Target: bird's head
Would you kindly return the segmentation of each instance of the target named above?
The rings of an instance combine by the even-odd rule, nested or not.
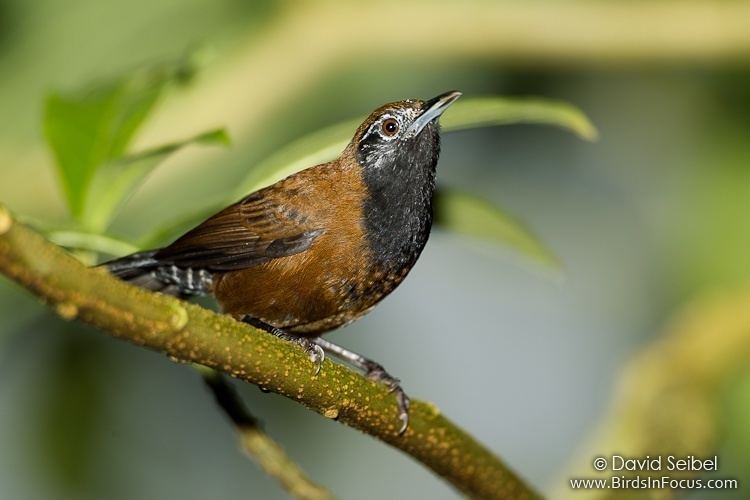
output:
[[[426,101],[413,99],[394,102],[382,106],[373,112],[359,127],[350,146],[359,164],[367,170],[381,170],[427,168],[434,168],[438,158],[440,146],[438,118],[449,106],[463,94],[457,91],[451,91]]]

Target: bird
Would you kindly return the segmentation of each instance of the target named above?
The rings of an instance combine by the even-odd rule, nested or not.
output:
[[[452,90],[429,100],[410,99],[393,102],[378,107],[363,121],[339,157],[329,162],[312,166],[250,194],[212,216],[166,246],[121,257],[101,264],[119,279],[144,288],[183,297],[213,294],[222,312],[283,339],[299,344],[312,360],[317,375],[326,353],[362,370],[367,378],[385,384],[396,397],[402,434],[408,426],[409,399],[397,378],[390,375],[380,364],[325,339],[320,335],[362,318],[401,283],[416,263],[431,232],[437,164],[440,152],[439,117],[463,94]]]

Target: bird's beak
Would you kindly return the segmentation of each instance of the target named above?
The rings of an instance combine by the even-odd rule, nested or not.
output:
[[[410,137],[418,135],[430,122],[436,119],[455,101],[463,94],[458,91],[452,91],[440,95],[425,102],[425,110],[412,122],[406,134]]]

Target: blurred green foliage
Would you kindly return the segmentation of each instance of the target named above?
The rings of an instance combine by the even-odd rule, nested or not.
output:
[[[101,230],[107,227],[116,211],[128,198],[146,177],[162,162],[173,153],[188,145],[195,144],[229,144],[229,137],[224,129],[209,131],[179,142],[169,144],[128,156],[103,164],[101,169],[97,171],[91,186],[90,192],[97,194],[89,197],[83,217],[85,226],[94,230]]]
[[[544,265],[551,269],[558,270],[562,267],[559,259],[537,238],[519,222],[513,219],[502,210],[484,200],[463,192],[443,188],[436,193],[435,208],[435,222],[440,227],[460,234],[494,242],[501,245],[505,245],[515,250],[520,254]]]
[[[229,143],[226,131],[218,130],[204,133],[184,141],[129,155],[127,151],[135,135],[153,110],[161,96],[170,85],[184,82],[192,77],[195,70],[191,60],[136,69],[120,77],[70,95],[53,92],[46,100],[44,115],[45,136],[55,156],[58,173],[69,209],[74,218],[84,229],[100,233],[107,228],[117,208],[126,200],[153,169],[172,153],[190,143]]]
[[[596,144],[581,143],[556,131],[520,126],[448,134],[438,177],[446,193],[480,200],[465,212],[437,213],[441,217],[477,213],[506,234],[500,241],[506,247],[515,240],[548,253],[518,219],[496,209],[496,201],[524,218],[566,264],[566,286],[559,290],[479,253],[471,257],[438,233],[399,296],[341,338],[353,348],[383,356],[417,392],[429,396],[477,434],[535,484],[559,485],[557,472],[571,462],[570,453],[597,426],[628,357],[661,336],[662,327],[683,303],[716,290],[746,286],[750,277],[749,161],[750,157],[748,4],[734,1],[580,2],[412,2],[295,4],[286,2],[178,0],[121,2],[1,0],[0,9],[0,106],[6,119],[0,126],[0,193],[11,209],[31,216],[59,244],[113,255],[163,243],[216,208],[281,175],[309,165],[307,155],[335,156],[354,129],[350,119],[389,99],[431,95],[455,87],[467,96],[482,95],[542,95],[579,104],[595,121],[602,137]],[[277,489],[234,453],[234,440],[189,378],[163,360],[115,343],[112,358],[74,346],[56,318],[10,283],[0,279],[0,369],[6,368],[0,387],[0,497],[51,498],[165,498],[243,497],[250,491],[271,499]],[[314,477],[348,498],[423,496],[453,499],[452,494],[411,463],[334,426],[327,427],[293,405],[248,390],[245,395]],[[85,159],[60,152],[72,169],[63,191],[53,175],[40,127],[46,101],[67,112],[92,95],[105,102],[108,90],[128,93],[129,79],[205,41],[217,60],[186,84],[176,76],[152,98],[121,95],[108,111],[90,109],[77,118],[84,129],[123,130],[127,145],[114,139]],[[233,148],[183,148],[164,161],[140,187],[127,183],[132,198],[112,223],[83,224],[97,169],[129,165],[117,161],[224,125],[232,135]],[[743,371],[716,397],[722,474],[748,482],[749,375]],[[97,420],[112,434],[84,443],[75,427],[42,423],[44,413],[86,427]],[[106,391],[86,401],[77,389],[87,376],[100,376]],[[498,395],[480,413],[467,386]],[[57,370],[38,369],[49,360],[44,345],[73,361],[53,363]],[[120,192],[105,202],[114,217],[127,194]],[[144,117],[117,107],[129,102],[149,109]],[[321,460],[321,449],[336,449],[341,461]],[[108,380],[116,360],[122,361],[122,379]],[[746,491],[722,492],[722,498],[746,498]],[[369,466],[390,477],[360,475]],[[478,103],[471,114],[494,111]],[[96,333],[75,331],[95,343]],[[574,465],[588,469],[590,456]],[[690,498],[715,498],[707,491]]]
[[[91,464],[96,458],[97,440],[101,438],[101,431],[108,416],[106,401],[110,378],[101,373],[100,362],[108,359],[109,355],[99,342],[90,342],[74,331],[76,326],[58,323],[55,328],[60,337],[45,363],[40,369],[41,383],[48,390],[35,395],[33,428],[37,431],[33,435],[32,447],[37,448],[38,466],[56,479],[55,483],[60,485],[61,493],[72,496],[79,494],[82,485],[92,480]]]

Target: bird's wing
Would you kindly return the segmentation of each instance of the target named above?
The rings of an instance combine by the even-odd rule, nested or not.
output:
[[[254,266],[276,258],[292,255],[305,251],[324,230],[309,223],[306,216],[290,206],[289,197],[282,199],[273,195],[272,191],[262,190],[221,211],[155,254],[158,262],[185,268],[195,268],[221,272],[233,271]]]

